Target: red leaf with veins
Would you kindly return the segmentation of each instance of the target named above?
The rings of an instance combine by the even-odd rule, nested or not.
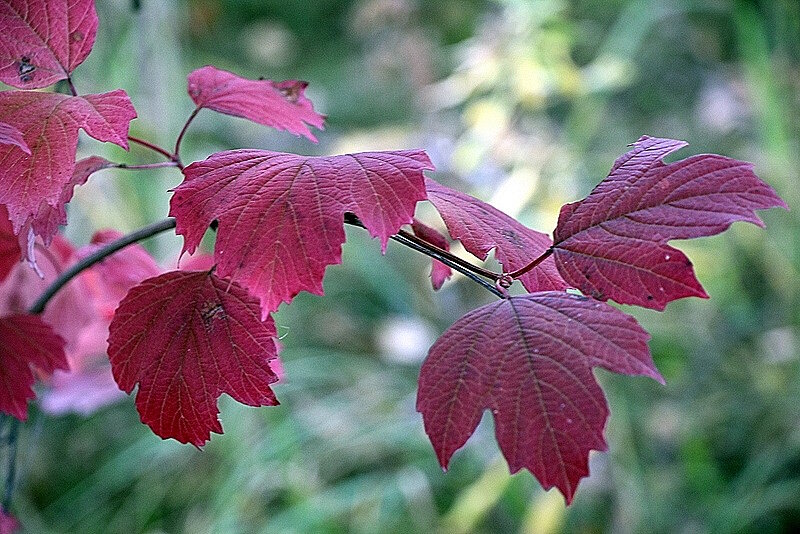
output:
[[[93,47],[98,25],[98,20],[93,0],[0,0],[0,81],[18,88],[31,89],[45,87],[68,77],[74,69],[84,61]]]
[[[412,224],[413,234],[443,250],[449,251],[449,244],[446,238],[437,230],[415,219]],[[450,267],[435,259],[431,259],[432,265],[430,274],[432,286],[434,290],[439,290],[442,286],[452,275],[452,271]]]
[[[72,97],[60,94],[29,91],[14,91],[0,92],[0,119],[21,131],[32,153],[28,155],[9,145],[0,145],[0,204],[6,204],[16,234],[23,225],[37,215],[42,204],[46,204],[57,209],[62,201],[63,190],[68,187],[73,176],[79,129],[83,129],[91,136],[100,141],[114,143],[126,149],[129,123],[137,115],[126,93],[120,89],[109,93]]]
[[[449,328],[432,347],[420,373],[417,406],[441,465],[446,468],[453,453],[465,443],[479,423],[484,410],[489,409],[494,414],[496,438],[513,474],[525,467],[536,476],[544,488],[558,487],[569,504],[581,478],[588,474],[588,457],[590,450],[607,450],[603,432],[609,412],[604,396],[592,373],[592,367],[600,367],[622,374],[648,376],[664,383],[652,361],[647,345],[648,335],[633,318],[608,305],[580,296],[554,291],[517,296],[491,303],[468,313]]]
[[[188,93],[199,109],[206,108],[225,114],[244,118],[260,124],[306,137],[314,142],[318,141],[307,126],[313,126],[319,129],[323,128],[325,117],[315,112],[311,101],[303,95],[307,82],[292,80],[277,82],[269,80],[251,80],[240,77],[230,72],[210,66],[205,66],[190,73],[188,77]]]
[[[5,206],[0,205],[0,282],[4,280],[12,269],[21,261],[21,251],[18,239],[15,235]]]
[[[271,317],[262,322],[257,300],[236,283],[206,272],[173,271],[145,281],[132,289],[121,303],[111,324],[109,340],[109,355],[114,376],[121,389],[129,393],[139,384],[136,403],[141,418],[158,436],[200,446],[210,439],[210,432],[223,433],[218,416],[217,398],[224,392],[238,401],[251,406],[278,405],[270,385],[278,379],[268,363],[277,356],[275,342],[276,330]]]
[[[16,128],[8,124],[0,122],[0,144],[16,146],[30,156],[31,152],[28,146],[25,142],[22,133]]]
[[[264,316],[277,309],[281,302],[289,302],[302,290],[321,295],[325,267],[341,262],[341,246],[345,239],[343,220],[346,211],[356,214],[373,237],[379,237],[384,251],[389,237],[406,224],[411,223],[416,203],[426,197],[422,171],[434,168],[424,151],[371,152],[331,157],[312,157],[255,150],[239,150],[218,153],[185,168],[185,181],[176,188],[171,203],[170,215],[177,219],[177,233],[185,237],[184,250],[193,253],[212,221],[219,221],[215,251],[218,275],[238,280],[261,300]]]
[[[490,205],[466,194],[446,187],[426,177],[426,186],[429,200],[439,212],[453,238],[461,241],[467,251],[482,260],[486,260],[490,251],[494,248],[495,255],[506,273],[523,268],[547,250],[552,243],[548,236],[527,227]],[[548,258],[532,270],[518,278],[529,292],[566,289],[567,285],[559,274],[552,259]]]
[[[64,340],[59,336],[37,316],[29,315],[11,315],[0,317],[0,411],[13,416],[23,421],[27,419],[27,401],[36,397],[32,389],[34,378],[31,366],[50,374],[56,369],[69,369],[64,352]]]
[[[682,252],[666,244],[670,240],[714,235],[724,231],[735,221],[745,221],[764,226],[753,210],[787,206],[772,189],[754,174],[752,164],[717,155],[698,155],[666,165],[661,158],[688,144],[681,141],[643,136],[633,144],[634,148],[616,161],[608,177],[595,188],[585,200],[563,206],[554,235],[554,254],[556,263],[565,280],[586,294],[601,300],[611,299],[624,304],[633,304],[662,311],[668,302],[687,296],[708,297],[695,277],[691,263]]]

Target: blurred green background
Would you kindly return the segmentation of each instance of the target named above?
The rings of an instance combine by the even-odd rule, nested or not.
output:
[[[464,278],[453,279],[436,295],[428,288],[428,260],[392,243],[383,258],[378,245],[357,229],[349,231],[343,265],[328,269],[325,298],[302,295],[277,314],[287,379],[276,387],[281,407],[254,409],[221,399],[223,429],[202,452],[153,435],[139,420],[131,398],[90,416],[48,417],[35,409],[20,443],[20,478],[13,510],[31,532],[554,532],[796,532],[800,527],[800,249],[800,4],[795,0],[436,0],[196,0],[183,2],[110,0],[98,2],[101,25],[93,55],[74,74],[81,93],[126,88],[140,113],[132,133],[170,147],[193,106],[185,93],[185,74],[208,63],[251,77],[307,79],[309,96],[329,119],[318,145],[236,119],[203,111],[184,142],[184,162],[227,148],[256,147],[312,154],[371,149],[425,147],[438,167],[435,178],[488,201],[532,227],[551,233],[560,205],[583,197],[608,171],[614,159],[642,134],[683,139],[691,143],[677,157],[711,151],[750,161],[795,211],[765,211],[766,231],[739,222],[723,235],[678,244],[691,258],[712,300],[689,299],[671,304],[664,313],[629,309],[654,336],[650,348],[668,384],[596,372],[609,398],[608,453],[591,453],[591,471],[569,509],[556,491],[545,493],[527,471],[511,477],[494,441],[489,416],[443,475],[414,407],[418,369],[430,343],[461,314],[493,297]],[[127,230],[166,216],[169,189],[180,181],[173,168],[145,173],[102,172],[77,191],[67,233],[80,243],[101,226]],[[157,160],[136,146],[130,154],[86,141],[79,150],[137,164]],[[181,241],[164,235],[146,244],[164,264],[174,263]]]

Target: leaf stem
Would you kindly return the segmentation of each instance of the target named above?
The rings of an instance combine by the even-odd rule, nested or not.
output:
[[[179,155],[181,143],[189,126],[200,111],[201,107],[196,107],[188,118],[180,132],[176,141],[174,152],[174,157],[180,164],[180,159]]]
[[[130,245],[158,234],[167,230],[175,228],[177,222],[172,218],[168,218],[141,228],[114,241],[100,248],[96,251],[77,262],[60,274],[45,290],[28,310],[29,314],[39,314],[43,312],[47,304],[58,291],[79,273],[118,251]]]
[[[72,96],[78,96],[78,93],[70,76],[69,78],[69,75],[66,79],[67,84],[69,89]]]
[[[551,246],[538,257],[531,262],[525,266],[519,269],[506,274],[510,277],[515,279],[525,274],[531,270],[536,267],[549,257],[553,252],[554,248]]]
[[[116,164],[113,166],[120,169],[135,170],[141,170],[161,168],[172,167],[177,167],[178,163],[174,161],[166,161],[168,162],[163,162],[147,164],[131,165],[123,163]]]
[[[16,455],[20,421],[12,416],[5,415],[9,422],[9,429],[5,444],[7,448],[6,478],[2,501],[2,509],[5,513],[9,510],[12,500],[16,476]]]
[[[490,273],[493,280],[497,280],[499,275],[475,266],[454,255],[402,230],[398,234],[392,235],[391,239],[410,248],[441,262],[460,273],[466,276],[500,298],[507,297],[496,287],[479,276],[486,276],[475,271],[481,271]],[[354,214],[346,213],[344,220],[345,224],[365,228],[362,222]]]
[[[163,148],[159,146],[142,139],[129,135],[128,138],[129,141],[140,145],[158,153],[166,158],[171,161],[176,161],[173,154]]]

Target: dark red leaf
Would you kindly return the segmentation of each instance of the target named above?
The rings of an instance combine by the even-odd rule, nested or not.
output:
[[[384,250],[389,237],[406,224],[411,223],[416,203],[426,197],[422,171],[433,167],[424,151],[377,152],[327,157],[311,157],[254,150],[239,150],[214,154],[204,161],[193,163],[185,169],[185,181],[175,189],[169,214],[177,219],[177,233],[185,237],[184,250],[193,253],[212,221],[219,221],[215,251],[218,275],[238,280],[260,299],[265,315],[277,309],[281,302],[288,302],[302,290],[322,295],[322,281],[326,266],[341,262],[341,245],[345,239],[343,220],[345,212],[352,212],[360,218],[371,235],[380,238]]]
[[[426,185],[429,200],[439,212],[453,238],[461,241],[466,250],[480,259],[485,260],[491,250],[495,249],[495,256],[507,273],[523,268],[549,248],[552,243],[548,236],[527,227],[492,206],[473,197],[446,187],[428,178]],[[518,278],[529,292],[566,289],[567,285],[559,274],[552,259],[548,258],[536,267]]]
[[[86,59],[93,46],[98,25],[98,21],[93,0],[0,0],[0,81],[15,87],[30,89],[45,87],[68,77],[72,71]]]
[[[278,405],[270,384],[278,379],[268,363],[276,357],[275,327],[271,317],[262,322],[258,302],[236,283],[206,272],[173,271],[145,281],[132,289],[120,304],[110,328],[109,354],[115,379],[121,388],[129,394],[138,383],[136,403],[141,418],[157,435],[200,446],[210,439],[210,432],[223,433],[218,416],[217,398],[224,392],[238,401],[251,406]]]
[[[129,123],[137,115],[126,93],[120,89],[109,93],[79,97],[72,97],[60,94],[29,91],[12,91],[0,92],[0,119],[21,131],[31,151],[29,156],[11,145],[0,145],[0,204],[5,204],[16,233],[37,215],[42,203],[58,209],[73,176],[79,129],[83,129],[91,136],[101,141],[113,143],[127,149],[127,138]]]
[[[432,347],[420,373],[417,410],[422,413],[426,429],[442,466],[446,468],[453,453],[463,445],[474,431],[487,408],[494,414],[498,443],[513,473],[525,467],[536,476],[544,488],[558,487],[570,503],[580,479],[588,474],[588,457],[590,450],[605,450],[604,428],[608,414],[605,398],[592,373],[592,367],[600,367],[622,374],[648,376],[663,382],[651,359],[647,344],[649,336],[633,318],[608,305],[580,296],[554,291],[512,297],[486,305],[467,314],[450,327]]]
[[[443,250],[449,251],[449,244],[447,240],[439,231],[415,219],[412,224],[412,229],[415,235]],[[450,267],[437,260],[432,259],[432,265],[430,274],[433,290],[439,290],[447,279],[452,276],[452,271]]]
[[[15,146],[30,156],[31,152],[30,149],[24,140],[22,133],[16,128],[8,124],[0,122],[0,144],[10,145]]]
[[[211,66],[206,66],[188,74],[188,92],[198,108],[208,108],[224,114],[245,118],[254,122],[292,133],[296,135],[302,135],[315,142],[316,138],[311,132],[307,125],[322,129],[325,117],[315,112],[312,103],[303,95],[307,84],[301,81],[291,80],[276,82],[269,80],[249,80]]]
[[[644,136],[634,143],[634,148],[616,161],[608,177],[595,188],[585,200],[563,206],[554,235],[554,253],[556,264],[565,280],[593,298],[663,310],[668,302],[687,296],[708,297],[695,277],[692,264],[683,253],[667,244],[671,239],[685,239],[719,234],[736,221],[745,221],[764,226],[754,210],[786,205],[771,188],[754,174],[752,164],[717,155],[699,155],[665,165],[661,158],[685,146],[685,142]]]
[[[4,280],[12,269],[20,262],[21,256],[21,251],[19,242],[13,231],[13,226],[8,218],[8,214],[5,206],[0,204],[0,282]]]
[[[34,377],[31,366],[50,374],[56,369],[69,369],[64,352],[64,340],[37,316],[29,315],[8,315],[0,318],[0,411],[24,421],[27,417],[27,401],[36,397],[33,389]]]

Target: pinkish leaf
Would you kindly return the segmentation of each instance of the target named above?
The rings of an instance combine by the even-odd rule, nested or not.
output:
[[[6,123],[0,122],[0,144],[16,146],[17,147],[30,156],[31,152],[23,137],[22,133],[16,128]]]
[[[490,251],[494,249],[495,256],[507,273],[523,268],[549,248],[552,243],[548,236],[527,227],[492,206],[473,197],[446,187],[428,178],[426,185],[429,200],[439,212],[453,238],[461,241],[467,251],[482,260],[486,260]],[[562,290],[568,287],[559,274],[552,260],[548,258],[539,265],[519,278],[525,288],[530,292],[549,290]]]
[[[21,526],[17,519],[12,515],[4,511],[0,510],[0,534],[13,534],[20,531]]]
[[[673,239],[686,239],[717,234],[725,230],[735,221],[745,221],[764,226],[754,210],[787,206],[772,189],[754,174],[752,164],[717,155],[699,155],[665,165],[661,158],[687,145],[681,141],[643,136],[634,144],[634,148],[616,161],[608,177],[595,188],[585,200],[563,206],[555,233],[554,257],[559,270],[566,281],[593,298],[663,310],[668,302],[687,296],[708,297],[695,277],[691,261],[680,251],[666,244]]]
[[[254,150],[239,150],[218,153],[186,167],[184,182],[176,188],[171,203],[170,215],[177,219],[177,233],[185,237],[184,250],[193,253],[212,221],[219,221],[215,251],[218,275],[238,280],[261,300],[264,315],[277,309],[281,302],[288,302],[302,290],[322,295],[322,281],[326,266],[341,262],[341,245],[345,239],[343,220],[346,211],[356,214],[373,237],[379,237],[384,250],[390,236],[411,222],[416,202],[425,198],[423,170],[434,168],[422,150],[387,152],[372,152],[330,157],[311,157]]]
[[[114,376],[121,389],[129,393],[139,384],[136,403],[141,418],[158,436],[200,446],[210,439],[210,432],[223,433],[218,416],[217,398],[224,392],[238,401],[251,406],[278,405],[270,385],[278,379],[268,363],[277,356],[275,342],[276,331],[272,318],[261,321],[258,301],[236,283],[207,272],[174,271],[147,280],[132,289],[120,304],[110,328],[109,353]]]
[[[92,173],[115,166],[114,164],[98,156],[92,156],[76,162],[72,175],[62,190],[61,195],[56,205],[52,206],[46,203],[41,204],[36,215],[30,222],[34,234],[42,237],[45,245],[49,245],[53,237],[58,232],[59,226],[67,225],[67,214],[65,206],[72,199],[75,187],[86,183]],[[23,228],[22,235],[29,234]]]
[[[276,82],[269,80],[250,80],[211,66],[205,66],[190,73],[188,77],[188,93],[199,109],[206,108],[225,114],[245,118],[254,122],[298,135],[302,135],[316,143],[316,139],[307,125],[322,129],[325,117],[315,112],[312,103],[304,95],[306,82],[291,80]]]
[[[517,296],[491,303],[468,313],[449,328],[432,347],[420,373],[417,406],[442,467],[446,469],[453,453],[464,444],[480,422],[484,410],[489,409],[494,414],[496,438],[513,474],[525,467],[534,474],[545,489],[556,486],[570,503],[580,479],[588,474],[588,457],[590,450],[607,450],[603,432],[609,412],[603,393],[592,375],[592,368],[598,366],[622,374],[648,376],[664,383],[652,361],[647,345],[648,335],[633,318],[608,305],[580,296],[554,291]]]
[[[79,97],[31,91],[14,91],[0,92],[0,119],[21,131],[32,153],[28,155],[11,146],[0,144],[0,161],[4,162],[0,170],[0,204],[6,204],[15,233],[19,234],[23,225],[35,217],[43,203],[59,210],[65,188],[71,187],[79,129],[83,129],[91,136],[101,141],[113,143],[127,149],[127,138],[129,123],[137,115],[126,93],[120,89],[109,93]]]
[[[68,77],[74,69],[84,61],[93,47],[98,25],[98,21],[93,0],[0,0],[0,81],[18,88],[31,89],[45,87]]]
[[[0,411],[13,416],[23,421],[27,419],[27,401],[36,397],[32,388],[34,381],[32,366],[46,373],[51,373],[56,369],[69,369],[64,352],[64,340],[59,336],[37,316],[29,315],[9,315],[0,317]]]
[[[412,229],[415,235],[443,250],[449,251],[449,244],[447,240],[439,231],[415,219],[412,224]],[[432,286],[435,291],[440,289],[446,280],[452,276],[452,271],[450,267],[435,259],[431,259],[432,265],[430,274]]]
[[[15,235],[5,206],[0,204],[0,283],[4,280],[15,266],[20,263],[21,257],[21,251],[18,239]]]

